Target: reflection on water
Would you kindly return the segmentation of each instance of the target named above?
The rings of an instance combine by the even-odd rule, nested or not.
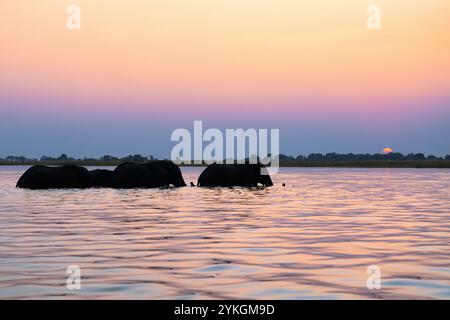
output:
[[[434,169],[356,169],[299,168],[283,169],[273,179],[276,186],[266,189],[204,189],[188,187],[168,190],[119,190],[103,189],[34,191],[15,189],[15,183],[26,167],[0,167],[0,298],[133,298],[168,299],[231,298],[282,299],[450,298],[450,171]],[[66,268],[70,265],[79,265],[82,273],[82,290],[74,291],[66,289]],[[370,264],[380,266],[382,279],[380,291],[366,288],[367,268]],[[197,168],[182,168],[186,182],[195,181],[201,171]]]

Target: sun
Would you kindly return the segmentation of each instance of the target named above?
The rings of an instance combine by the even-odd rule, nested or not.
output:
[[[388,154],[393,152],[393,149],[388,147],[387,147],[383,149],[382,153],[384,154]]]

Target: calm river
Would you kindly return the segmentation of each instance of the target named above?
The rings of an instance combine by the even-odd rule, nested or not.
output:
[[[275,186],[267,189],[206,189],[200,188],[111,190],[107,189],[30,191],[15,188],[15,183],[27,167],[2,166],[0,170],[0,298],[77,299],[216,299],[229,298],[280,299],[343,299],[450,298],[450,169],[373,169],[285,168],[273,178]],[[81,269],[81,290],[70,290],[66,287],[67,269],[72,264]],[[367,288],[368,266],[375,266],[380,270],[381,289]],[[196,182],[202,168],[182,168],[186,183]]]

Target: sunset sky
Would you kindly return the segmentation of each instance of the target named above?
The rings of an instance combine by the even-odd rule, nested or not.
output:
[[[450,1],[446,0],[225,0],[16,0],[0,1],[0,156],[21,155],[32,157],[65,153],[76,156],[126,155],[132,153],[168,157],[174,144],[170,140],[171,131],[180,127],[192,129],[194,120],[203,120],[204,128],[280,128],[281,153],[298,155],[316,152],[381,152],[385,146],[401,152],[421,152],[441,155],[450,154]],[[66,7],[75,3],[81,7],[81,29],[69,31],[66,26]],[[382,11],[381,30],[369,30],[366,25],[369,4],[378,4]]]

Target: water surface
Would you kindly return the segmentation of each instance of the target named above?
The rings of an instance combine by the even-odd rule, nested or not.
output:
[[[100,299],[214,299],[229,298],[280,299],[357,299],[450,298],[450,169],[376,169],[286,168],[273,178],[275,187],[263,189],[206,189],[200,188],[112,190],[108,189],[32,191],[16,189],[14,184],[27,167],[0,167],[0,298],[43,299],[79,298]],[[81,290],[67,290],[66,285],[66,270],[69,265],[77,265],[82,269]],[[369,290],[366,285],[367,267],[377,265],[381,271],[381,289]],[[196,181],[202,168],[182,168],[186,182]]]

